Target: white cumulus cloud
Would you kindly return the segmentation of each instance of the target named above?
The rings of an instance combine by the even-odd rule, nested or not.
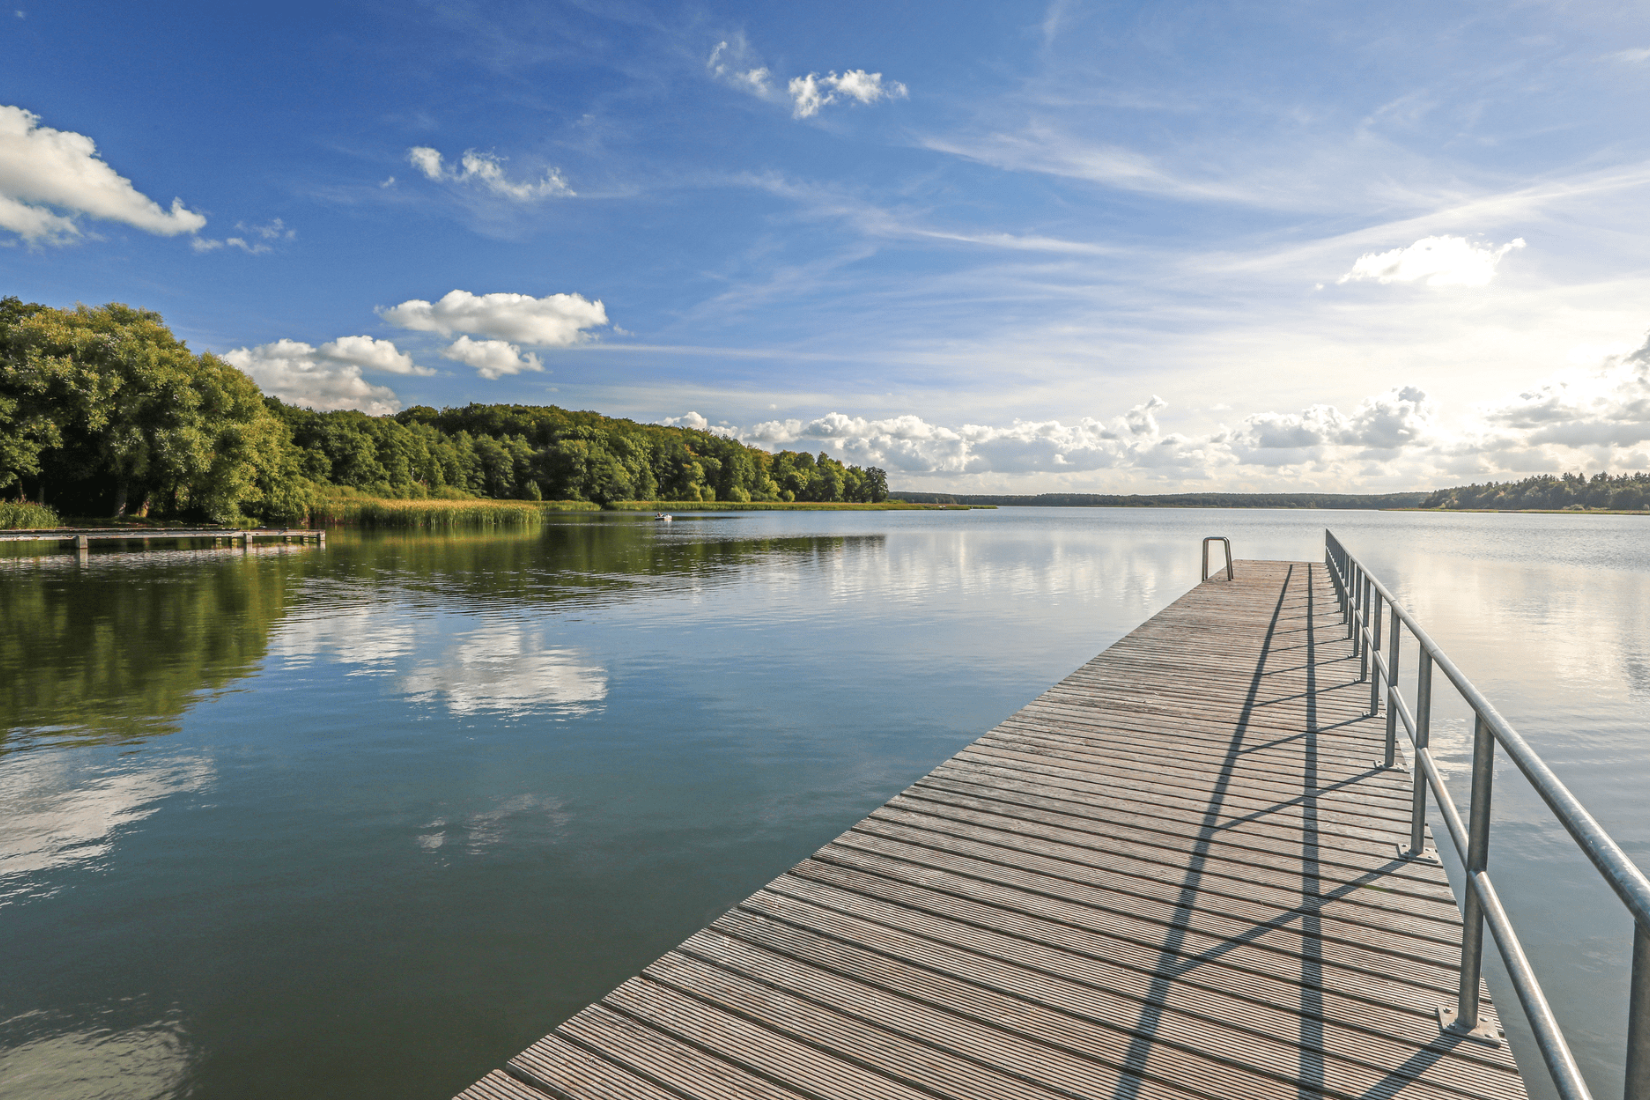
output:
[[[1650,440],[1650,337],[1643,346],[1628,354],[1608,357],[1593,370],[1568,370],[1509,399],[1489,405],[1482,412],[1488,424],[1516,436],[1520,444],[1527,446],[1553,445],[1576,448],[1629,447]]]
[[[908,97],[908,88],[901,82],[884,79],[882,74],[859,69],[821,74],[814,72],[791,78],[781,88],[769,67],[760,64],[743,35],[736,35],[717,43],[706,62],[707,71],[713,79],[760,99],[791,104],[793,117],[800,119],[814,117],[826,106],[846,100],[868,105],[882,100]]]
[[[493,154],[469,150],[462,154],[457,165],[447,167],[439,150],[429,147],[413,147],[408,150],[408,161],[431,181],[475,184],[494,194],[522,202],[554,197],[575,197],[575,193],[557,168],[548,168],[543,178],[537,181],[513,180],[506,175],[502,159]]]
[[[535,354],[522,354],[519,347],[504,340],[494,339],[473,340],[467,336],[461,336],[441,353],[444,357],[474,367],[483,378],[494,379],[527,371],[543,371],[543,364]]]
[[[1460,236],[1429,236],[1409,246],[1360,256],[1349,271],[1340,277],[1339,283],[1374,279],[1381,283],[1425,281],[1426,285],[1479,287],[1491,281],[1502,258],[1511,251],[1524,248],[1526,242],[1520,237],[1498,247],[1473,243]]]
[[[362,376],[362,360],[375,364],[394,360],[394,345],[367,337],[347,337],[316,348],[305,342],[284,339],[252,348],[242,347],[225,353],[222,358],[254,379],[263,391],[287,402],[325,411],[356,409],[371,415],[386,415],[400,410],[402,404],[392,389],[368,383]],[[399,373],[428,373],[411,370]]]
[[[315,355],[320,359],[338,364],[357,366],[365,370],[392,374],[428,376],[436,373],[433,369],[417,367],[410,355],[399,350],[392,341],[362,335],[342,337],[321,345]]]
[[[815,73],[793,78],[788,82],[788,91],[793,104],[793,117],[807,118],[818,114],[821,109],[844,98],[851,99],[863,104],[871,104],[883,99],[908,97],[908,89],[900,82],[890,81],[885,84],[881,73],[868,73],[863,70],[849,70],[839,75],[833,71],[821,76]]]
[[[433,332],[446,336],[463,333],[535,347],[568,347],[590,338],[586,330],[609,323],[602,301],[590,301],[578,294],[557,293],[537,299],[529,295],[506,293],[475,294],[455,289],[434,303],[416,298],[377,312],[386,321],[404,329]]]
[[[146,196],[99,157],[93,139],[80,134],[39,125],[39,116],[19,107],[0,106],[0,229],[8,230],[33,243],[62,243],[81,234],[75,218],[82,216],[123,223],[164,237],[196,232],[207,224],[204,215],[186,209],[176,197],[168,210]]]
[[[1364,452],[1390,452],[1429,438],[1434,409],[1426,394],[1417,387],[1405,387],[1365,399],[1349,415],[1330,405],[1315,405],[1299,413],[1260,412],[1245,417],[1242,427],[1229,438],[1234,455],[1244,462],[1264,466],[1281,466],[1322,458],[1327,448],[1356,448]]]
[[[696,411],[690,411],[683,416],[665,418],[658,422],[667,426],[677,427],[706,432],[728,438],[737,438],[737,430],[727,425],[715,425]]]
[[[1650,335],[1633,351],[1606,355],[1589,368],[1566,367],[1533,386],[1474,407],[1446,409],[1419,387],[1406,384],[1366,397],[1350,408],[1319,403],[1297,411],[1254,410],[1229,423],[1190,434],[1167,430],[1160,421],[1168,404],[1154,396],[1114,416],[1058,420],[1016,420],[1007,425],[937,424],[916,415],[870,418],[835,412],[813,419],[778,419],[740,427],[716,426],[697,411],[664,422],[725,434],[770,449],[824,450],[845,461],[882,467],[897,479],[894,488],[971,492],[1164,492],[1197,490],[1346,492],[1426,489],[1485,479],[1515,479],[1539,472],[1644,468],[1650,457],[1650,341]]]

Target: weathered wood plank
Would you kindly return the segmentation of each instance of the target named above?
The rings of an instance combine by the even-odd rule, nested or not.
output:
[[[1372,763],[1384,753],[1384,716],[1374,717],[1323,567],[1304,563],[1238,562],[1238,580],[1203,583],[684,944],[461,1095],[462,1099],[769,1100],[1017,1100],[1415,1097],[1419,1100],[1525,1100],[1509,1050],[1439,1032],[1436,1008],[1454,999],[1461,919],[1441,868],[1400,858],[1408,827],[1410,775]]]

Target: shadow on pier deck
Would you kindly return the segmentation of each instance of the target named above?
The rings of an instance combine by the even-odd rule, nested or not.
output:
[[[1381,767],[1385,720],[1374,719],[1324,565],[1240,561],[1236,580],[1203,583],[812,856],[460,1095],[465,1100],[738,1098],[842,1100],[1025,1098],[1524,1097],[1524,1089],[1508,1048],[1440,1031],[1438,1007],[1455,1004],[1462,920],[1440,865],[1399,857],[1409,840],[1410,776]]]

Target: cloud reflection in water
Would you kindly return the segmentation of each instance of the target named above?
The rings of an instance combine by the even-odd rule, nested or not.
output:
[[[11,1100],[107,1100],[114,1097],[165,1100],[184,1095],[191,1054],[181,1024],[172,1016],[124,1030],[100,1026],[40,1035],[55,1022],[53,1016],[35,1011],[0,1023],[0,1094]]]
[[[596,711],[607,696],[608,684],[605,669],[589,663],[574,649],[547,646],[542,636],[518,623],[491,624],[461,635],[457,644],[448,648],[438,659],[422,661],[399,684],[412,702],[444,706],[449,713],[462,716],[490,712],[512,717],[548,711],[559,717],[579,717]]]
[[[203,789],[215,778],[212,763],[200,758],[172,758],[146,766],[104,770],[75,767],[64,754],[13,755],[0,773],[0,803],[9,809],[0,819],[0,906],[32,896],[52,893],[61,888],[61,878],[47,879],[45,873],[99,861],[111,852],[117,830],[155,814],[166,796]],[[59,885],[42,886],[48,880]]]

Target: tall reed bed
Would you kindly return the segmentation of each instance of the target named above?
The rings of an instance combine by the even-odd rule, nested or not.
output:
[[[26,502],[0,502],[0,529],[22,529],[62,527],[62,520],[54,510],[42,504]]]
[[[311,511],[311,521],[322,526],[348,526],[437,530],[525,528],[541,522],[544,506],[539,502],[482,500],[402,500],[361,497],[329,497],[318,501]]]

